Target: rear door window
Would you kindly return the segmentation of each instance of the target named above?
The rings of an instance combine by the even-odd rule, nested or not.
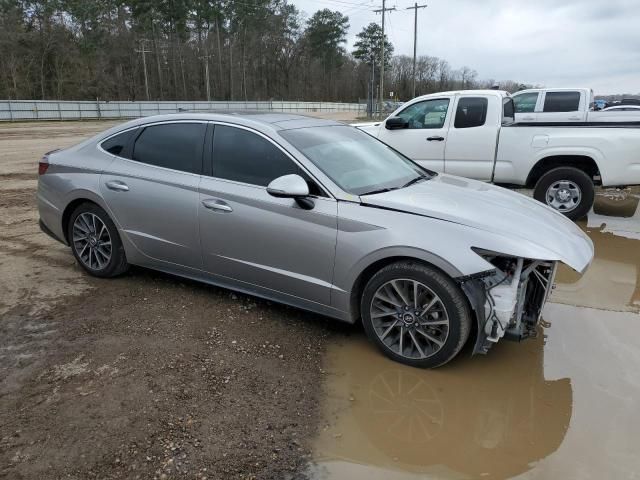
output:
[[[580,92],[574,91],[567,91],[565,92],[546,92],[544,102],[543,112],[570,112],[579,110],[580,100]]]
[[[462,97],[459,98],[456,110],[456,115],[454,123],[454,128],[468,128],[481,126],[485,124],[487,115],[488,99],[483,97]]]
[[[513,96],[513,100],[515,105],[515,109],[516,113],[529,113],[534,112],[537,102],[539,94],[538,92],[534,92],[530,93],[525,93]]]
[[[206,127],[205,123],[167,123],[145,127],[136,140],[134,145],[132,159],[146,164],[192,173],[200,173],[202,166],[202,151]]]

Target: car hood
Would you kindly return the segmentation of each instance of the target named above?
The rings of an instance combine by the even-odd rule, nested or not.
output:
[[[593,257],[593,243],[580,228],[561,214],[533,199],[519,193],[481,182],[443,174],[439,174],[431,179],[405,188],[377,194],[360,196],[362,204],[391,209],[456,223],[495,234],[521,246],[517,255],[533,259],[561,261],[581,273],[588,267]],[[500,245],[488,246],[497,253],[512,254],[516,252],[502,250]],[[526,247],[531,246],[529,256]]]

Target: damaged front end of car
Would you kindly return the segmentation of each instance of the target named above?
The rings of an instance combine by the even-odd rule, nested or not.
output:
[[[477,320],[477,334],[473,353],[487,353],[491,346],[503,338],[513,341],[518,341],[536,336],[543,308],[552,289],[558,262],[506,256],[496,253],[475,249],[474,250],[495,268],[473,276],[460,279],[460,284],[468,298]]]

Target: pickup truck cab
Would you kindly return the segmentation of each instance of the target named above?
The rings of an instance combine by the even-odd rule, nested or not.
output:
[[[640,121],[640,111],[594,111],[594,97],[593,90],[589,88],[541,88],[539,89],[527,89],[514,93],[512,97],[514,102],[517,122],[607,122]]]
[[[561,121],[536,124],[515,122],[514,100],[507,92],[494,90],[471,90],[446,92],[422,96],[405,103],[382,122],[355,125],[427,168],[436,171],[503,185],[534,188],[534,197],[573,219],[586,215],[594,201],[594,185],[617,186],[640,184],[640,124],[580,123],[568,125]]]

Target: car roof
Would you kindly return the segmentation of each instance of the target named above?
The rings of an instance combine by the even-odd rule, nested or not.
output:
[[[552,88],[546,87],[541,87],[539,88],[532,88],[520,90],[513,93],[515,94],[531,92],[550,91],[591,91],[592,89],[588,87],[557,87]]]
[[[279,130],[319,126],[329,126],[344,125],[344,123],[333,120],[317,118],[304,115],[288,113],[267,113],[256,111],[225,111],[223,112],[184,112],[149,116],[136,119],[119,126],[119,129],[128,128],[153,123],[172,121],[186,121],[190,120],[205,121],[215,121],[229,123],[256,128],[260,130]]]
[[[421,96],[415,98],[410,101],[412,102],[418,99],[424,99],[437,98],[441,96],[468,95],[490,95],[500,97],[508,97],[510,94],[507,92],[502,90],[482,89],[476,90],[465,90],[447,91],[434,93]]]

